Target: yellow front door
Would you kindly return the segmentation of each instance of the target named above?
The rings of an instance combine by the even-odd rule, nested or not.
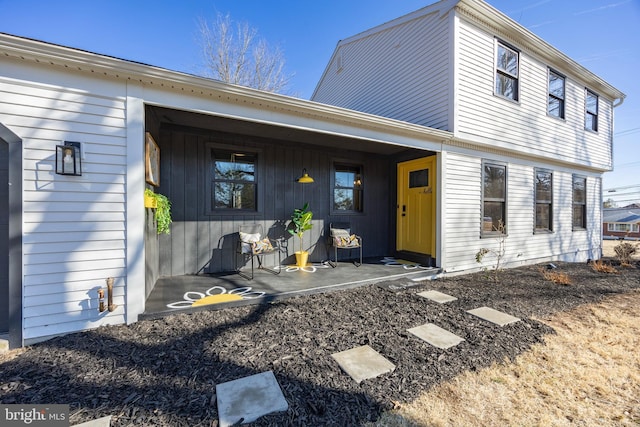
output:
[[[397,240],[396,247],[397,251],[406,251],[435,256],[435,204],[436,174],[436,157],[432,156],[400,163],[397,166]]]

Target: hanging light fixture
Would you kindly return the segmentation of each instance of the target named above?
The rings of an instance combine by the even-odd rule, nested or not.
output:
[[[308,175],[308,174],[305,167],[304,169],[303,167],[302,176],[296,180],[298,181],[296,182],[305,184],[308,183],[313,183],[314,181],[314,179]]]
[[[81,157],[81,144],[78,142],[73,142],[65,141],[63,145],[56,145],[56,173],[63,175],[82,176]]]

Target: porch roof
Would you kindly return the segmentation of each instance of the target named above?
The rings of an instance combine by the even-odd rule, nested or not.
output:
[[[376,135],[392,135],[409,140],[425,140],[440,143],[453,139],[453,133],[446,131],[422,126],[294,97],[262,91],[255,89],[231,84],[212,79],[132,61],[26,38],[0,33],[0,54],[17,61],[23,61],[43,67],[49,67],[61,69],[140,84],[148,88],[202,97],[235,105],[247,105],[271,112],[281,112],[301,118],[312,119],[314,123],[321,122],[331,123],[337,135],[343,130],[348,130],[348,136],[386,143],[398,138],[376,138]]]
[[[214,111],[216,115],[226,120],[242,120],[246,123],[271,127],[269,136],[273,136],[273,132],[280,132],[278,138],[294,140],[297,132],[305,132],[305,140],[324,138],[322,145],[338,145],[347,138],[351,144],[362,145],[363,150],[385,154],[386,150],[395,151],[405,147],[437,152],[452,149],[459,151],[473,150],[532,160],[541,158],[536,153],[524,153],[516,147],[512,149],[497,149],[482,142],[458,137],[451,132],[289,96],[271,93],[172,70],[36,40],[0,33],[0,57],[29,65],[85,74],[94,77],[116,80],[145,87],[145,103],[152,106],[212,115],[211,104],[223,109]],[[162,99],[168,93],[209,101],[209,106],[199,110],[194,103],[174,105]],[[574,163],[561,158],[545,158],[545,161],[576,167]],[[584,169],[599,172],[608,171],[607,167],[585,165]]]

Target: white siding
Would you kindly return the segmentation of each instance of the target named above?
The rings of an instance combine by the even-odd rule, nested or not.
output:
[[[449,45],[448,16],[441,16],[436,12],[344,43],[339,45],[333,58],[321,80],[312,99],[316,101],[444,130],[448,130],[449,78]]]
[[[477,268],[474,258],[475,254],[481,247],[480,236],[480,219],[482,215],[481,204],[481,158],[451,153],[447,153],[446,162],[443,166],[443,186],[444,220],[443,243],[445,247],[446,259],[442,260],[441,265],[445,272],[465,270]]]
[[[24,163],[23,184],[23,336],[26,343],[51,335],[91,328],[104,324],[124,322],[124,294],[127,263],[125,257],[125,186],[126,180],[125,85],[104,80],[93,80],[81,75],[57,72],[53,69],[41,70],[3,61],[3,76],[0,80],[0,122],[22,138]],[[82,177],[55,175],[55,146],[65,140],[82,142]],[[120,306],[114,312],[97,313],[97,289],[106,287],[106,277],[114,277],[114,303]]]
[[[600,195],[601,181],[600,177],[576,173],[587,178],[587,230],[572,230],[572,171],[548,165],[535,165],[515,162],[506,158],[482,157],[481,153],[467,154],[447,152],[443,162],[443,195],[444,213],[442,239],[446,256],[439,265],[448,273],[474,270],[484,266],[492,266],[495,258],[487,254],[484,264],[477,264],[475,254],[482,248],[498,250],[501,239],[493,237],[481,238],[482,196],[482,159],[505,163],[507,167],[507,236],[504,241],[506,250],[503,262],[505,266],[517,266],[555,260],[578,262],[599,258],[601,225]],[[553,172],[553,231],[549,233],[534,233],[535,222],[534,189],[534,167],[542,167]]]
[[[457,136],[479,141],[495,146],[519,151],[552,159],[561,158],[583,165],[606,169],[611,166],[611,138],[612,102],[600,96],[599,117],[599,129],[597,133],[584,130],[585,86],[568,75],[566,79],[566,119],[561,120],[547,115],[547,66],[523,49],[520,53],[519,102],[514,102],[494,95],[495,68],[494,51],[494,36],[464,19],[460,19],[458,59],[458,86],[456,120],[455,127]]]

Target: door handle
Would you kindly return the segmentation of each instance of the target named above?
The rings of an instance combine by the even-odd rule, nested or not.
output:
[[[406,205],[403,205],[402,208],[402,215],[403,217],[406,216]]]

